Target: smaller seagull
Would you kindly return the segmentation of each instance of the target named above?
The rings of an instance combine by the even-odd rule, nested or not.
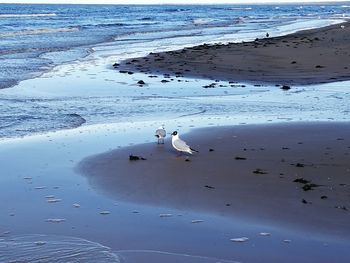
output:
[[[177,151],[182,152],[186,152],[190,154],[193,154],[193,152],[199,152],[193,149],[189,146],[188,146],[186,142],[180,139],[177,131],[174,131],[172,134],[172,145]]]
[[[159,138],[158,139],[158,144],[164,144],[164,139],[166,136],[166,130],[165,130],[163,125],[161,126],[157,129],[155,133],[155,137]]]

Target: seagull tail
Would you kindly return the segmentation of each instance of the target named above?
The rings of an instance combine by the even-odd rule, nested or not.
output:
[[[199,153],[199,151],[192,148],[189,149],[194,152]]]

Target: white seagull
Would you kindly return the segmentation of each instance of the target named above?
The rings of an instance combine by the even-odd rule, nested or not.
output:
[[[164,139],[166,136],[166,130],[165,130],[163,125],[161,126],[157,129],[155,133],[155,137],[159,138],[158,139],[158,144],[164,144]]]
[[[174,131],[172,134],[172,145],[177,151],[181,152],[185,152],[191,154],[193,154],[193,152],[198,152],[190,147],[186,142],[180,139],[177,131]]]

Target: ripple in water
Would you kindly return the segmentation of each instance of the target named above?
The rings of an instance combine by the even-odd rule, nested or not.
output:
[[[75,263],[81,262],[88,263],[117,263],[121,262],[119,257],[111,251],[111,249],[100,244],[79,238],[60,236],[36,235],[26,235],[24,236],[17,236],[0,239],[0,262],[25,263]]]

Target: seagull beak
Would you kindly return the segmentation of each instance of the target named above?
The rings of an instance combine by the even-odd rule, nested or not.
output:
[[[174,131],[171,135],[176,135]]]

